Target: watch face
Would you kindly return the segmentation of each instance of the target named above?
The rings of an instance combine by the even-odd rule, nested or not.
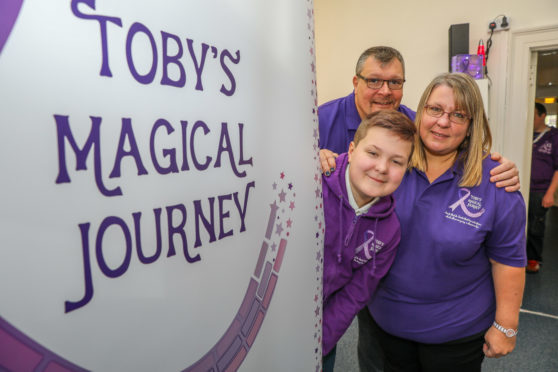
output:
[[[512,329],[507,329],[505,333],[507,337],[511,337],[515,336],[515,331]]]

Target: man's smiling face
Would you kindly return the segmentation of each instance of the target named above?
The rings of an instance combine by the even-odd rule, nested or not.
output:
[[[362,120],[372,113],[384,109],[398,109],[403,95],[403,89],[395,90],[390,89],[386,81],[379,89],[369,89],[365,81],[357,76],[353,76],[353,82],[355,93],[355,105]],[[403,68],[401,62],[395,58],[387,63],[381,63],[371,55],[365,62],[360,73],[362,77],[367,79],[374,78],[386,80],[404,80]]]

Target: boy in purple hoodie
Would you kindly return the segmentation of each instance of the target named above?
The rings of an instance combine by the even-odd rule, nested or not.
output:
[[[414,145],[416,130],[414,125],[405,115],[393,110],[382,110],[372,114],[360,124],[346,154],[340,154],[336,161],[338,171],[329,176],[322,176],[325,225],[323,293],[323,371],[332,371],[335,359],[335,345],[350,325],[354,317],[368,302],[374,293],[381,278],[385,276],[393,262],[400,239],[400,226],[395,211],[394,199],[391,195],[399,185],[406,171]]]

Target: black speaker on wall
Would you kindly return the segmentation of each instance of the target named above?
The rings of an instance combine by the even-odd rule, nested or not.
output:
[[[449,31],[449,64],[448,71],[452,72],[451,71],[451,60],[454,55],[461,54],[469,54],[469,23],[465,23],[461,24],[455,24],[450,26]]]

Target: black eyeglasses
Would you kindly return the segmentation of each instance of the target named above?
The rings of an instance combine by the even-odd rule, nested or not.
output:
[[[461,112],[454,111],[454,112],[445,112],[443,109],[437,106],[425,105],[425,111],[429,116],[438,118],[442,117],[446,113],[447,113],[450,121],[457,124],[466,124],[471,118],[467,115]]]
[[[405,79],[388,79],[370,78],[366,78],[359,74],[357,74],[357,77],[365,81],[368,88],[373,89],[380,89],[386,81],[389,89],[394,90],[398,90],[402,89]]]

